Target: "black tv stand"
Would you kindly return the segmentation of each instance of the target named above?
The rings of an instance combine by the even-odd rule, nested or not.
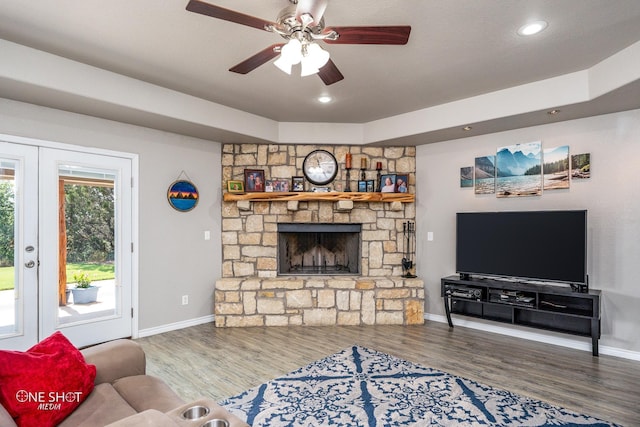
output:
[[[495,321],[584,336],[590,336],[592,340],[592,354],[598,357],[598,341],[600,337],[600,290],[590,290],[583,292],[574,292],[572,288],[545,284],[508,281],[467,276],[463,279],[462,274],[441,278],[441,295],[444,300],[445,312],[449,326],[453,327],[451,314],[470,316]]]

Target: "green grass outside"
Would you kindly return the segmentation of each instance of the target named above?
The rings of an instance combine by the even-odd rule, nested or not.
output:
[[[0,290],[14,289],[14,267],[0,267]]]
[[[67,272],[67,283],[74,283],[73,274],[84,273],[88,274],[92,281],[96,281],[112,279],[115,277],[114,264],[101,264],[86,263],[82,264],[67,264],[66,270]],[[14,267],[0,267],[0,290],[14,289]]]

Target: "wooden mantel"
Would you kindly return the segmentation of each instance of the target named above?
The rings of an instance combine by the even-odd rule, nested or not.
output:
[[[334,202],[344,200],[350,200],[356,202],[392,202],[411,203],[415,202],[415,194],[403,193],[352,192],[261,192],[231,193],[225,192],[222,199],[227,202],[232,201],[325,201]]]

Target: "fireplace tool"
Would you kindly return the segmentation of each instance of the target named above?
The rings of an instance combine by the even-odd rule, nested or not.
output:
[[[413,259],[415,255],[415,223],[408,221],[403,224],[403,248],[404,256],[402,260],[402,265],[403,273],[402,277],[407,278],[416,278],[417,276],[411,272],[414,267],[414,263]]]

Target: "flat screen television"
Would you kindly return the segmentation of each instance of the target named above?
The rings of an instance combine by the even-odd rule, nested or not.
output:
[[[494,276],[530,280],[547,281],[577,285],[580,290],[587,290],[587,210],[565,210],[560,211],[463,212],[457,214],[456,255],[456,272],[466,275]]]

